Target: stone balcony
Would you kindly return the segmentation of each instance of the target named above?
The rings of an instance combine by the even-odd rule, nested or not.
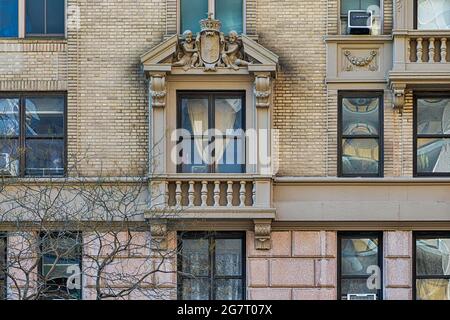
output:
[[[389,73],[389,82],[394,91],[396,99],[395,103],[397,107],[401,108],[403,101],[404,90],[407,88],[412,89],[431,88],[436,89],[444,89],[450,87],[450,53],[448,47],[450,43],[450,30],[402,30],[393,32],[394,43],[393,52],[393,69]]]
[[[272,179],[268,176],[245,174],[238,175],[222,174],[206,174],[202,175],[190,174],[170,174],[151,178],[152,198],[153,202],[152,211],[156,211],[169,218],[208,218],[251,219],[275,219],[275,210],[272,205]]]

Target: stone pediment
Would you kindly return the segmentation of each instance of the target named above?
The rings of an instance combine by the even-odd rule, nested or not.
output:
[[[248,74],[256,72],[262,72],[269,73],[275,76],[278,64],[278,56],[255,41],[245,35],[238,35],[233,31],[226,35],[220,32],[220,21],[210,18],[200,21],[201,31],[195,35],[187,29],[182,36],[174,35],[159,44],[141,56],[141,61],[144,71],[148,74],[152,73],[183,74],[189,75],[212,74],[229,75],[240,74]]]

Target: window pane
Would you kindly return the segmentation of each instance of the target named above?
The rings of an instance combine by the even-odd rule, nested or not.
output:
[[[43,299],[81,299],[81,289],[71,289],[67,288],[68,278],[76,273],[77,269],[81,269],[81,251],[82,243],[81,234],[69,232],[56,232],[41,235],[42,246],[42,264],[41,273],[45,281],[46,286]]]
[[[343,98],[342,101],[343,123],[343,127],[342,131],[343,135],[379,135],[379,98]]]
[[[416,279],[416,298],[419,300],[450,300],[450,279]]]
[[[19,99],[15,98],[0,98],[0,136],[19,136]]]
[[[450,99],[439,99],[428,98],[426,99],[417,99],[417,113],[417,130],[418,134],[450,134]]]
[[[375,8],[380,8],[380,0],[341,0],[341,15],[347,15],[349,10],[366,10],[368,9],[373,11],[377,9]]]
[[[450,239],[446,238],[436,238],[432,239],[418,239],[416,242],[416,269],[417,275],[450,275]]]
[[[357,238],[353,239],[343,238],[341,244],[341,272],[343,276],[348,275],[369,275],[372,273],[367,269],[371,266],[378,266],[378,239],[374,238]]]
[[[183,239],[182,244],[182,272],[187,276],[209,276],[209,243],[208,239]]]
[[[379,164],[379,144],[378,139],[343,139],[342,144],[342,174],[377,174],[379,171],[378,162]]]
[[[182,300],[209,300],[210,284],[209,279],[182,279]]]
[[[417,28],[420,29],[432,30],[439,29],[450,29],[450,0],[418,0],[417,9]]]
[[[0,37],[18,37],[18,0],[0,0]]]
[[[203,19],[207,18],[208,12],[208,0],[180,0],[181,4],[180,5],[180,10],[181,20],[180,18],[181,33],[187,30],[191,30],[194,34],[200,31],[200,26],[199,21]]]
[[[46,18],[47,28],[47,34],[64,34],[65,29],[64,31],[65,11],[64,13],[65,1],[63,0],[47,0],[46,9],[46,14],[47,20]]]
[[[64,97],[37,97],[35,98],[28,98],[25,100],[26,108],[26,132],[27,136],[37,136],[41,135],[48,136],[64,135]]]
[[[418,138],[417,141],[417,172],[422,173],[450,173],[450,139],[444,139]]]
[[[243,299],[242,294],[242,279],[218,279],[215,283],[215,300],[239,300]]]
[[[18,143],[18,138],[12,139],[0,138],[0,175],[6,175],[17,176],[19,173],[19,162]]]
[[[35,140],[26,140],[26,175],[40,176],[59,175],[64,174],[64,140],[39,139]]]
[[[216,262],[215,271],[217,276],[240,276],[242,273],[242,239],[216,239],[215,256]]]
[[[224,173],[230,173],[243,172],[245,157],[244,158],[245,151],[244,140],[243,136],[244,132],[239,129],[243,129],[243,120],[242,99],[229,97],[231,98],[215,98],[215,123],[216,135],[214,143],[214,150],[215,160],[217,164],[216,168],[217,172]]]
[[[26,34],[45,34],[45,0],[26,0]]]
[[[221,31],[227,34],[233,30],[239,34],[243,33],[243,0],[215,0],[215,17],[222,22],[222,26]]]
[[[341,299],[346,300],[348,294],[377,294],[377,290],[375,289],[370,288],[370,290],[367,284],[367,279],[343,279],[341,282]]]

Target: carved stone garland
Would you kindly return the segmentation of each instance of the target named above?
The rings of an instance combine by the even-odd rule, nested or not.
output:
[[[346,66],[346,71],[352,71],[353,69],[352,65],[358,67],[363,67],[367,66],[370,71],[375,71],[379,68],[378,67],[377,65],[372,63],[377,55],[377,51],[375,50],[370,51],[369,56],[365,57],[359,57],[353,56],[349,50],[345,50],[344,53],[345,56],[351,65]]]

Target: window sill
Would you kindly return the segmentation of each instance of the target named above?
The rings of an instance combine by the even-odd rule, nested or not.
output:
[[[329,42],[377,42],[375,43],[392,41],[393,37],[392,35],[326,35],[328,36],[324,36],[324,41],[328,43]]]

